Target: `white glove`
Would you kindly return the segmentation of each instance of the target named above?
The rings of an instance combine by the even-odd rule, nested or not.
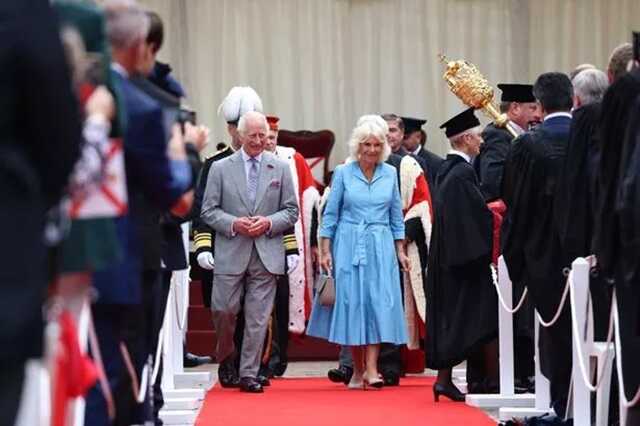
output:
[[[214,268],[214,258],[212,253],[207,251],[208,252],[203,252],[199,254],[198,253],[197,260],[198,264],[204,269],[209,270],[213,270]]]
[[[291,273],[297,266],[299,262],[299,255],[295,254],[291,254],[286,257],[287,267],[287,273]]]

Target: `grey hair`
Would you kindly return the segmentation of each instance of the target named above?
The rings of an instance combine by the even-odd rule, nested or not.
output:
[[[69,26],[63,26],[60,31],[60,35],[66,59],[72,76],[72,80],[75,85],[79,84],[85,74],[87,66],[86,55],[86,50],[84,42],[80,34],[76,28]]]
[[[358,153],[360,145],[372,137],[380,141],[384,145],[378,163],[381,163],[387,160],[391,152],[387,139],[388,127],[386,121],[377,115],[365,115],[359,119],[356,126],[353,130],[350,138],[348,142],[349,156],[348,160],[358,161]]]
[[[606,90],[609,84],[607,75],[603,71],[596,69],[586,69],[576,75],[572,81],[575,96],[579,97],[582,104],[585,105],[601,101]]]
[[[458,145],[464,136],[468,134],[475,134],[480,135],[482,131],[482,127],[481,126],[478,126],[471,128],[464,131],[460,133],[454,135],[449,138],[450,144],[454,147]]]
[[[267,132],[269,128],[265,115],[260,112],[256,111],[248,111],[240,117],[239,122],[238,120],[237,130],[240,135],[245,136],[246,134],[248,122],[253,120],[257,120],[263,127]]]
[[[148,16],[135,0],[104,0],[102,3],[105,11],[106,19],[106,31],[110,43],[114,48],[121,49],[127,49],[144,40],[149,30],[150,21]]]

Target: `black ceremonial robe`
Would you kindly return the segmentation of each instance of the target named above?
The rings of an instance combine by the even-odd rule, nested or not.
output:
[[[511,181],[505,183],[509,190],[504,197],[512,221],[502,249],[512,282],[525,282],[535,307],[545,321],[549,321],[557,311],[566,280],[563,274],[563,258],[554,208],[559,177],[564,163],[571,121],[570,117],[558,116],[545,121],[533,131],[527,133],[518,138],[512,147],[506,169],[518,171],[507,175]],[[568,303],[557,323],[550,328],[541,328],[540,347],[542,372],[551,382],[551,396],[557,413],[562,416],[566,407],[566,399],[571,373],[571,333]]]
[[[474,167],[480,181],[480,188],[487,202],[502,198],[502,185],[504,166],[511,144],[513,137],[506,129],[498,127],[491,123],[485,127],[482,133],[482,137],[484,141],[481,146],[480,153],[476,158],[474,162]]]
[[[460,156],[451,153],[442,164],[436,177],[437,193],[434,204],[435,220],[433,226],[425,289],[427,308],[426,364],[431,369],[442,369],[452,367],[467,358],[468,354],[479,346],[495,338],[498,330],[497,317],[497,297],[492,282],[489,266],[491,261],[493,217],[485,203],[473,167]]]
[[[598,102],[583,106],[573,111],[573,116],[564,164],[558,184],[558,190],[556,194],[556,217],[565,266],[570,267],[572,262],[578,257],[585,257],[592,254],[593,227],[595,219],[594,205],[596,197],[596,180],[599,161],[598,140],[599,136],[598,125],[602,105]],[[606,340],[609,319],[610,295],[605,282],[599,274],[593,274],[590,281],[590,288],[594,311],[595,339]]]
[[[436,184],[435,184],[438,171],[440,167],[444,161],[444,159],[436,154],[428,150],[423,146],[418,152],[415,157],[422,161],[421,166],[424,164],[427,166],[423,168],[425,172],[425,176],[429,185],[431,195],[434,196],[437,191]]]
[[[618,254],[615,261],[617,299],[620,318],[624,387],[627,399],[631,399],[640,385],[640,368],[637,361],[640,357],[640,96],[637,96],[628,116],[628,123],[623,142],[619,166],[620,180],[616,190],[615,213],[619,226],[619,234],[616,242]],[[640,420],[640,406],[629,410],[628,424],[637,424]]]
[[[596,220],[594,226],[594,250],[598,258],[598,265],[607,277],[613,277],[619,253],[619,231],[618,216],[612,213],[615,203],[621,170],[623,146],[628,125],[631,120],[630,113],[634,101],[640,92],[640,69],[624,75],[611,85],[605,94],[602,103],[602,113],[600,123],[600,158],[598,182],[598,198],[596,208]]]

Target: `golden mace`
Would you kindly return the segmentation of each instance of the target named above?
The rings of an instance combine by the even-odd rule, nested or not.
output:
[[[447,69],[443,75],[443,79],[447,82],[450,90],[467,106],[482,110],[487,116],[493,120],[496,126],[504,128],[511,133],[513,137],[517,137],[518,133],[505,114],[500,113],[493,103],[494,94],[493,89],[485,78],[473,64],[463,60],[453,61],[448,61],[445,55],[439,54],[438,56],[441,62],[446,65]]]

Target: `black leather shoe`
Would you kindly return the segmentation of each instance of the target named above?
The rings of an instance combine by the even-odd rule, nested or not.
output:
[[[251,377],[244,377],[240,379],[240,390],[244,392],[253,393],[260,393],[264,392],[263,387],[255,378]]]
[[[465,394],[459,391],[457,387],[451,383],[446,385],[439,383],[435,383],[433,387],[434,398],[435,402],[439,402],[439,396],[441,395],[445,396],[453,401],[458,402],[465,402]]]
[[[337,368],[328,370],[328,377],[332,382],[337,383],[342,383],[346,385],[349,383],[353,374],[353,369],[350,367],[341,365]]]
[[[268,386],[270,386],[270,381],[268,377],[264,375],[259,374],[256,378],[256,381],[262,385],[263,387]]]
[[[183,366],[188,368],[195,367],[212,362],[212,358],[209,356],[199,356],[188,352],[184,354],[183,361]]]
[[[262,365],[261,365],[258,371],[257,376],[258,377],[263,376],[267,379],[273,378],[274,376],[272,371],[270,367]]]
[[[278,364],[273,368],[273,376],[278,377],[279,377],[283,376],[286,370],[288,365],[287,363],[282,363],[282,362]]]
[[[382,374],[385,387],[386,386],[397,386],[399,385],[400,377],[398,374],[387,372],[383,372]]]
[[[236,388],[240,386],[240,379],[234,374],[221,374],[219,370],[218,374],[219,380],[220,385],[224,388]]]
[[[240,386],[240,380],[236,371],[234,363],[232,359],[228,359],[222,362],[221,362],[218,368],[218,376],[220,385],[225,388],[236,388]]]

